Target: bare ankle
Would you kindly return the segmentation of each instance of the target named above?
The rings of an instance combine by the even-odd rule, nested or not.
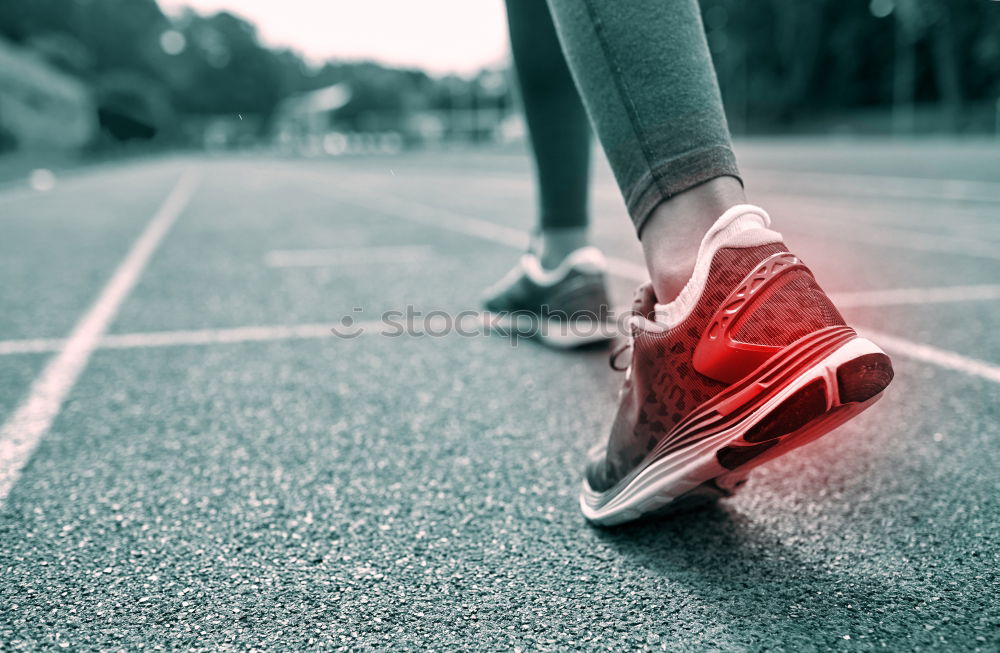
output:
[[[693,273],[701,240],[719,217],[732,206],[747,202],[741,183],[735,177],[723,176],[694,187],[660,203],[654,210],[642,229],[641,238],[647,265],[658,301],[664,303],[671,301],[679,294]]]
[[[543,267],[547,269],[554,269],[572,252],[588,245],[587,227],[571,227],[567,228],[543,228],[534,235],[532,245],[532,250],[538,257]]]

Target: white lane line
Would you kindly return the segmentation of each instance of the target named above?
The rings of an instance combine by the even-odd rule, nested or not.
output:
[[[838,229],[833,236],[838,239],[864,244],[906,249],[923,252],[939,252],[965,256],[1000,260],[1000,251],[987,241],[916,232],[888,227],[879,227],[868,225],[860,225],[855,229]]]
[[[928,198],[949,202],[959,190],[963,199],[969,199],[969,193],[993,193],[996,202],[1000,202],[1000,183],[956,180],[933,180],[913,178],[787,172],[781,174],[780,184],[766,184],[764,191],[767,195],[787,196],[800,201],[803,193],[819,195],[825,197],[831,194],[828,177],[841,184],[835,194],[839,196],[851,196],[850,187],[845,182],[867,189],[861,196],[881,197],[882,181],[900,189],[896,197],[911,198],[927,193],[929,188],[940,187],[945,194],[929,193]],[[971,238],[963,238],[959,232],[952,235],[916,232],[913,238],[914,218],[884,220],[883,214],[873,223],[871,215],[857,220],[852,212],[823,205],[822,218],[810,216],[814,211],[796,211],[796,221],[800,220],[828,224],[832,221],[849,221],[863,226],[859,235],[847,230],[839,230],[826,236],[852,241],[868,242],[867,233],[881,225],[896,224],[902,227],[897,235],[889,225],[879,236],[879,244],[923,251],[941,251],[955,254],[996,258],[992,245],[982,239],[989,236],[992,225],[982,224],[967,227],[973,231]],[[528,193],[531,181],[526,178],[491,178],[476,189],[494,202],[507,195]],[[625,210],[618,188],[612,184],[596,184],[592,192],[594,198],[618,209]],[[367,181],[373,195],[381,190],[378,183],[386,181],[383,176],[370,176]],[[948,218],[957,217],[971,218],[977,214],[952,206]],[[803,183],[812,182],[816,187],[808,186],[803,191],[798,185],[799,174],[807,176]],[[430,177],[420,176],[422,187],[431,181]],[[777,171],[762,171],[765,177],[774,177]],[[939,209],[932,206],[926,209],[933,212]],[[964,227],[949,226],[953,231]],[[754,177],[752,169],[749,174],[752,181]],[[474,180],[463,180],[467,185]]]
[[[304,267],[379,264],[404,264],[421,262],[434,258],[434,251],[428,246],[387,246],[385,247],[370,247],[296,250],[276,250],[268,252],[265,257],[266,265],[270,267]]]
[[[380,212],[413,222],[469,235],[522,250],[529,246],[530,234],[485,220],[474,218],[444,209],[406,200],[399,200],[388,196],[360,198],[354,195],[348,199],[338,196],[338,201],[354,204],[363,208]],[[645,266],[610,256],[607,260],[609,271],[617,276],[641,283],[650,280]]]
[[[318,338],[331,336],[331,324],[300,324],[296,325],[259,326],[229,328],[188,330],[107,335],[100,341],[101,348],[122,349],[174,346],[220,344]]]
[[[796,216],[796,220],[816,224],[849,221],[854,228],[829,231],[824,237],[847,242],[923,252],[938,252],[962,256],[995,260],[1000,259],[1000,254],[985,232],[980,231],[977,238],[958,235],[926,233],[900,227],[884,226],[884,222],[849,219],[847,213],[831,214],[828,208],[824,217],[811,217],[809,211]],[[524,249],[528,245],[518,246],[512,235],[504,233],[503,240],[486,235],[497,228],[510,232],[521,233],[521,238],[528,238],[522,232],[445,210],[424,205],[419,206],[420,216],[406,215],[406,206],[412,202],[391,198],[354,197],[350,200],[338,195],[338,200],[424,224],[435,225]],[[639,282],[649,280],[642,267],[620,259],[616,261],[609,260],[609,265],[623,264],[622,269],[630,268],[630,272],[619,275]],[[617,188],[600,187],[594,189],[594,197],[618,204],[622,204]],[[798,230],[794,224],[788,223],[784,229],[811,237],[816,237],[811,232]],[[641,277],[634,272],[637,268],[643,273]],[[441,216],[441,220],[433,219],[435,215]],[[771,195],[777,191],[766,191]],[[792,195],[800,197],[791,193],[777,193]],[[414,207],[420,203],[413,201]]]
[[[317,338],[331,336],[331,324],[308,324],[185,330],[104,335],[98,342],[96,349],[126,349],[219,344]],[[66,341],[57,339],[37,339],[0,341],[0,355],[10,355],[30,353],[53,353],[61,350]],[[368,330],[374,324],[357,323]]]
[[[369,197],[362,200],[355,197],[349,201],[357,205],[423,224],[452,230],[523,249],[528,245],[528,234],[483,220],[472,218],[448,211],[414,202],[381,197],[374,201]],[[899,354],[950,369],[972,374],[993,381],[998,381],[999,367],[949,352],[883,334],[877,335]],[[906,289],[899,295],[890,298],[898,303],[904,293],[909,295],[908,300],[918,299],[918,303],[928,303],[932,297],[942,301],[968,301],[960,298],[963,294],[970,299],[992,299],[993,285],[977,287],[965,287],[960,290],[940,289]],[[644,267],[620,259],[609,259],[609,271],[621,277],[642,281],[649,279]],[[846,300],[856,302],[854,306],[869,305],[862,303],[870,300],[864,295],[855,292],[853,297],[848,296]],[[417,210],[411,215],[410,206]]]
[[[37,339],[32,339],[10,340],[0,341],[0,355],[26,354],[33,353],[52,353],[60,350],[65,343],[65,339],[53,338],[41,338]]]
[[[945,201],[962,201],[992,203],[1000,202],[1000,183],[990,181],[882,175],[864,175],[845,173],[799,171],[758,166],[745,167],[745,173],[754,186],[760,186],[763,191],[770,193],[841,195],[898,199],[921,199]],[[476,171],[454,171],[463,186],[475,187],[475,191],[529,192],[532,182],[529,176],[521,175],[492,174],[487,177]],[[394,184],[402,179],[422,188],[440,181],[437,174],[412,170],[393,179]],[[601,200],[611,200],[624,207],[620,192],[612,179],[606,177],[607,183],[595,183],[593,191]],[[387,179],[386,173],[358,172],[354,175],[359,181],[368,184],[383,184]],[[326,182],[329,178],[329,172],[319,173]]]
[[[242,327],[146,332],[104,335],[98,342],[96,349],[131,349],[276,341],[333,337],[335,332],[345,339],[352,339],[356,335],[402,335],[402,329],[406,326],[399,318],[391,321],[375,320],[352,321],[347,326],[337,321],[291,325],[249,326]],[[66,341],[58,339],[0,340],[0,355],[11,355],[31,353],[51,353],[60,351]],[[482,326],[489,318],[488,313],[466,313],[467,319],[462,323],[462,327]],[[422,320],[418,326],[422,329],[426,327],[435,332],[447,329],[449,325],[443,315],[424,324]]]
[[[49,197],[55,197],[64,192],[73,192],[95,182],[102,183],[110,179],[120,184],[123,173],[130,176],[139,175],[156,174],[158,170],[168,166],[175,166],[175,160],[181,157],[161,157],[156,160],[143,156],[125,161],[110,161],[98,163],[91,162],[82,167],[72,167],[63,170],[53,169],[57,182],[51,190],[37,190],[31,187],[28,176],[0,185],[0,204],[15,202],[22,200],[39,200]]]
[[[462,233],[519,249],[526,249],[529,244],[529,235],[521,231],[485,220],[470,217],[440,208],[391,197],[370,195],[363,198],[356,196],[345,198],[338,194],[338,200],[353,204],[369,210],[373,210],[409,221]]]
[[[104,335],[100,340],[99,349],[113,349],[258,341],[321,337],[330,334],[330,325],[315,323],[294,325],[256,326]],[[831,293],[830,297],[836,306],[844,308],[873,307],[896,305],[917,305],[1000,300],[1000,284],[980,285],[878,290]],[[58,352],[67,340],[55,338],[0,340],[0,356],[24,354]],[[367,331],[378,330],[380,322],[369,321],[356,323]],[[630,309],[626,305],[614,314],[626,313]]]
[[[403,325],[400,321],[367,320],[354,322],[347,326],[335,322],[302,324],[170,331],[106,335],[98,342],[98,349],[130,349],[244,343],[327,338],[335,336],[331,328],[336,328],[342,339],[350,340],[363,335],[403,336]],[[940,367],[1000,383],[1000,366],[980,361],[949,351],[917,343],[881,332],[861,328],[860,333],[892,353]],[[8,346],[9,353],[20,353],[44,351],[59,351],[61,340],[25,340],[0,343]],[[480,328],[489,323],[492,317],[486,312],[468,316],[461,326],[466,330]],[[416,324],[419,332],[440,333],[448,328],[446,319]],[[34,349],[10,347],[15,343],[33,343]],[[46,342],[50,349],[45,350],[41,348]]]
[[[772,190],[801,193],[845,194],[897,199],[921,199],[945,201],[965,201],[991,203],[1000,203],[1000,183],[957,179],[942,179],[830,173],[794,172],[761,168],[751,168],[749,176],[755,182]]]
[[[521,249],[528,247],[529,234],[485,220],[470,217],[451,211],[415,202],[387,197],[367,197],[363,199],[355,196],[342,201],[418,223],[450,230]],[[848,306],[864,306],[890,304],[974,301],[992,300],[997,298],[1000,285],[984,284],[949,288],[902,289],[895,291],[863,291],[839,294],[835,302]],[[940,237],[914,234],[900,230],[879,230],[878,235],[867,227],[856,236],[861,241],[870,242],[876,234],[884,244],[934,251],[941,251],[1000,259],[1000,254],[984,246],[978,251],[971,251],[969,242],[955,243],[950,240],[944,243]],[[649,277],[645,267],[624,259],[608,257],[608,271],[622,278],[638,282],[648,281]]]
[[[868,329],[859,329],[860,334],[871,340],[891,353],[959,372],[973,376],[977,376],[996,383],[1000,383],[1000,366],[969,358],[953,352],[911,341],[881,332]]]
[[[836,306],[845,308],[899,305],[915,305],[944,303],[1000,300],[1000,283],[946,287],[908,288],[830,293],[830,298]]]
[[[31,454],[60,411],[62,405],[124,300],[135,286],[148,262],[170,228],[191,198],[197,186],[197,178],[192,171],[187,171],[180,178],[92,305],[79,320],[55,357],[45,367],[31,385],[28,394],[0,429],[0,506],[5,499]]]

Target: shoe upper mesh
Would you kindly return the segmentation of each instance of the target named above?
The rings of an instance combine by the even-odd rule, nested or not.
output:
[[[665,333],[638,332],[634,342],[631,377],[626,380],[607,450],[588,465],[588,478],[592,488],[599,491],[607,490],[639,464],[650,450],[694,409],[729,386],[699,373],[693,366],[694,350],[710,320],[731,291],[765,258],[788,249],[781,242],[753,247],[721,249],[715,254],[702,295],[687,318]],[[736,338],[745,342],[782,346],[823,327],[844,323],[843,319],[809,273],[803,270],[793,270],[785,273],[755,299],[741,323],[734,325]],[[653,299],[648,292],[637,298],[634,308],[640,315],[651,309]]]
[[[764,259],[787,249],[782,242],[746,248],[722,248],[715,254],[702,294],[688,317],[675,327],[664,333],[638,332],[633,343],[632,372],[623,389],[622,401],[613,425],[606,457],[588,467],[588,479],[593,489],[602,491],[609,488],[637,465],[654,446],[679,422],[696,407],[725,389],[728,385],[698,373],[692,363],[694,349],[709,321],[729,293]],[[650,307],[648,302],[637,301],[635,308],[641,312]]]
[[[826,327],[845,324],[842,316],[815,281],[810,273],[800,268],[784,273],[754,299],[732,328],[733,337],[739,342],[783,347],[808,334]]]

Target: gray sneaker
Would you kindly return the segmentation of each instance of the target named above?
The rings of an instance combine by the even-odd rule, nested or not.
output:
[[[534,337],[549,346],[566,349],[611,340],[615,334],[605,281],[606,262],[600,251],[594,247],[584,247],[572,252],[553,270],[544,270],[537,256],[530,252],[523,255],[518,264],[499,281],[486,291],[483,301],[485,309],[493,314],[492,324],[520,336]]]

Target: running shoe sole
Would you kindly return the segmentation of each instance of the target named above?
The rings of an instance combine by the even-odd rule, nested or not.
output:
[[[894,375],[889,357],[872,342],[859,336],[848,326],[834,326],[814,332],[788,346],[749,375],[692,412],[665,437],[630,474],[606,492],[595,492],[584,479],[580,500],[581,511],[595,525],[612,526],[647,515],[667,513],[730,495],[740,487],[751,469],[818,438],[867,409],[878,400]]]

